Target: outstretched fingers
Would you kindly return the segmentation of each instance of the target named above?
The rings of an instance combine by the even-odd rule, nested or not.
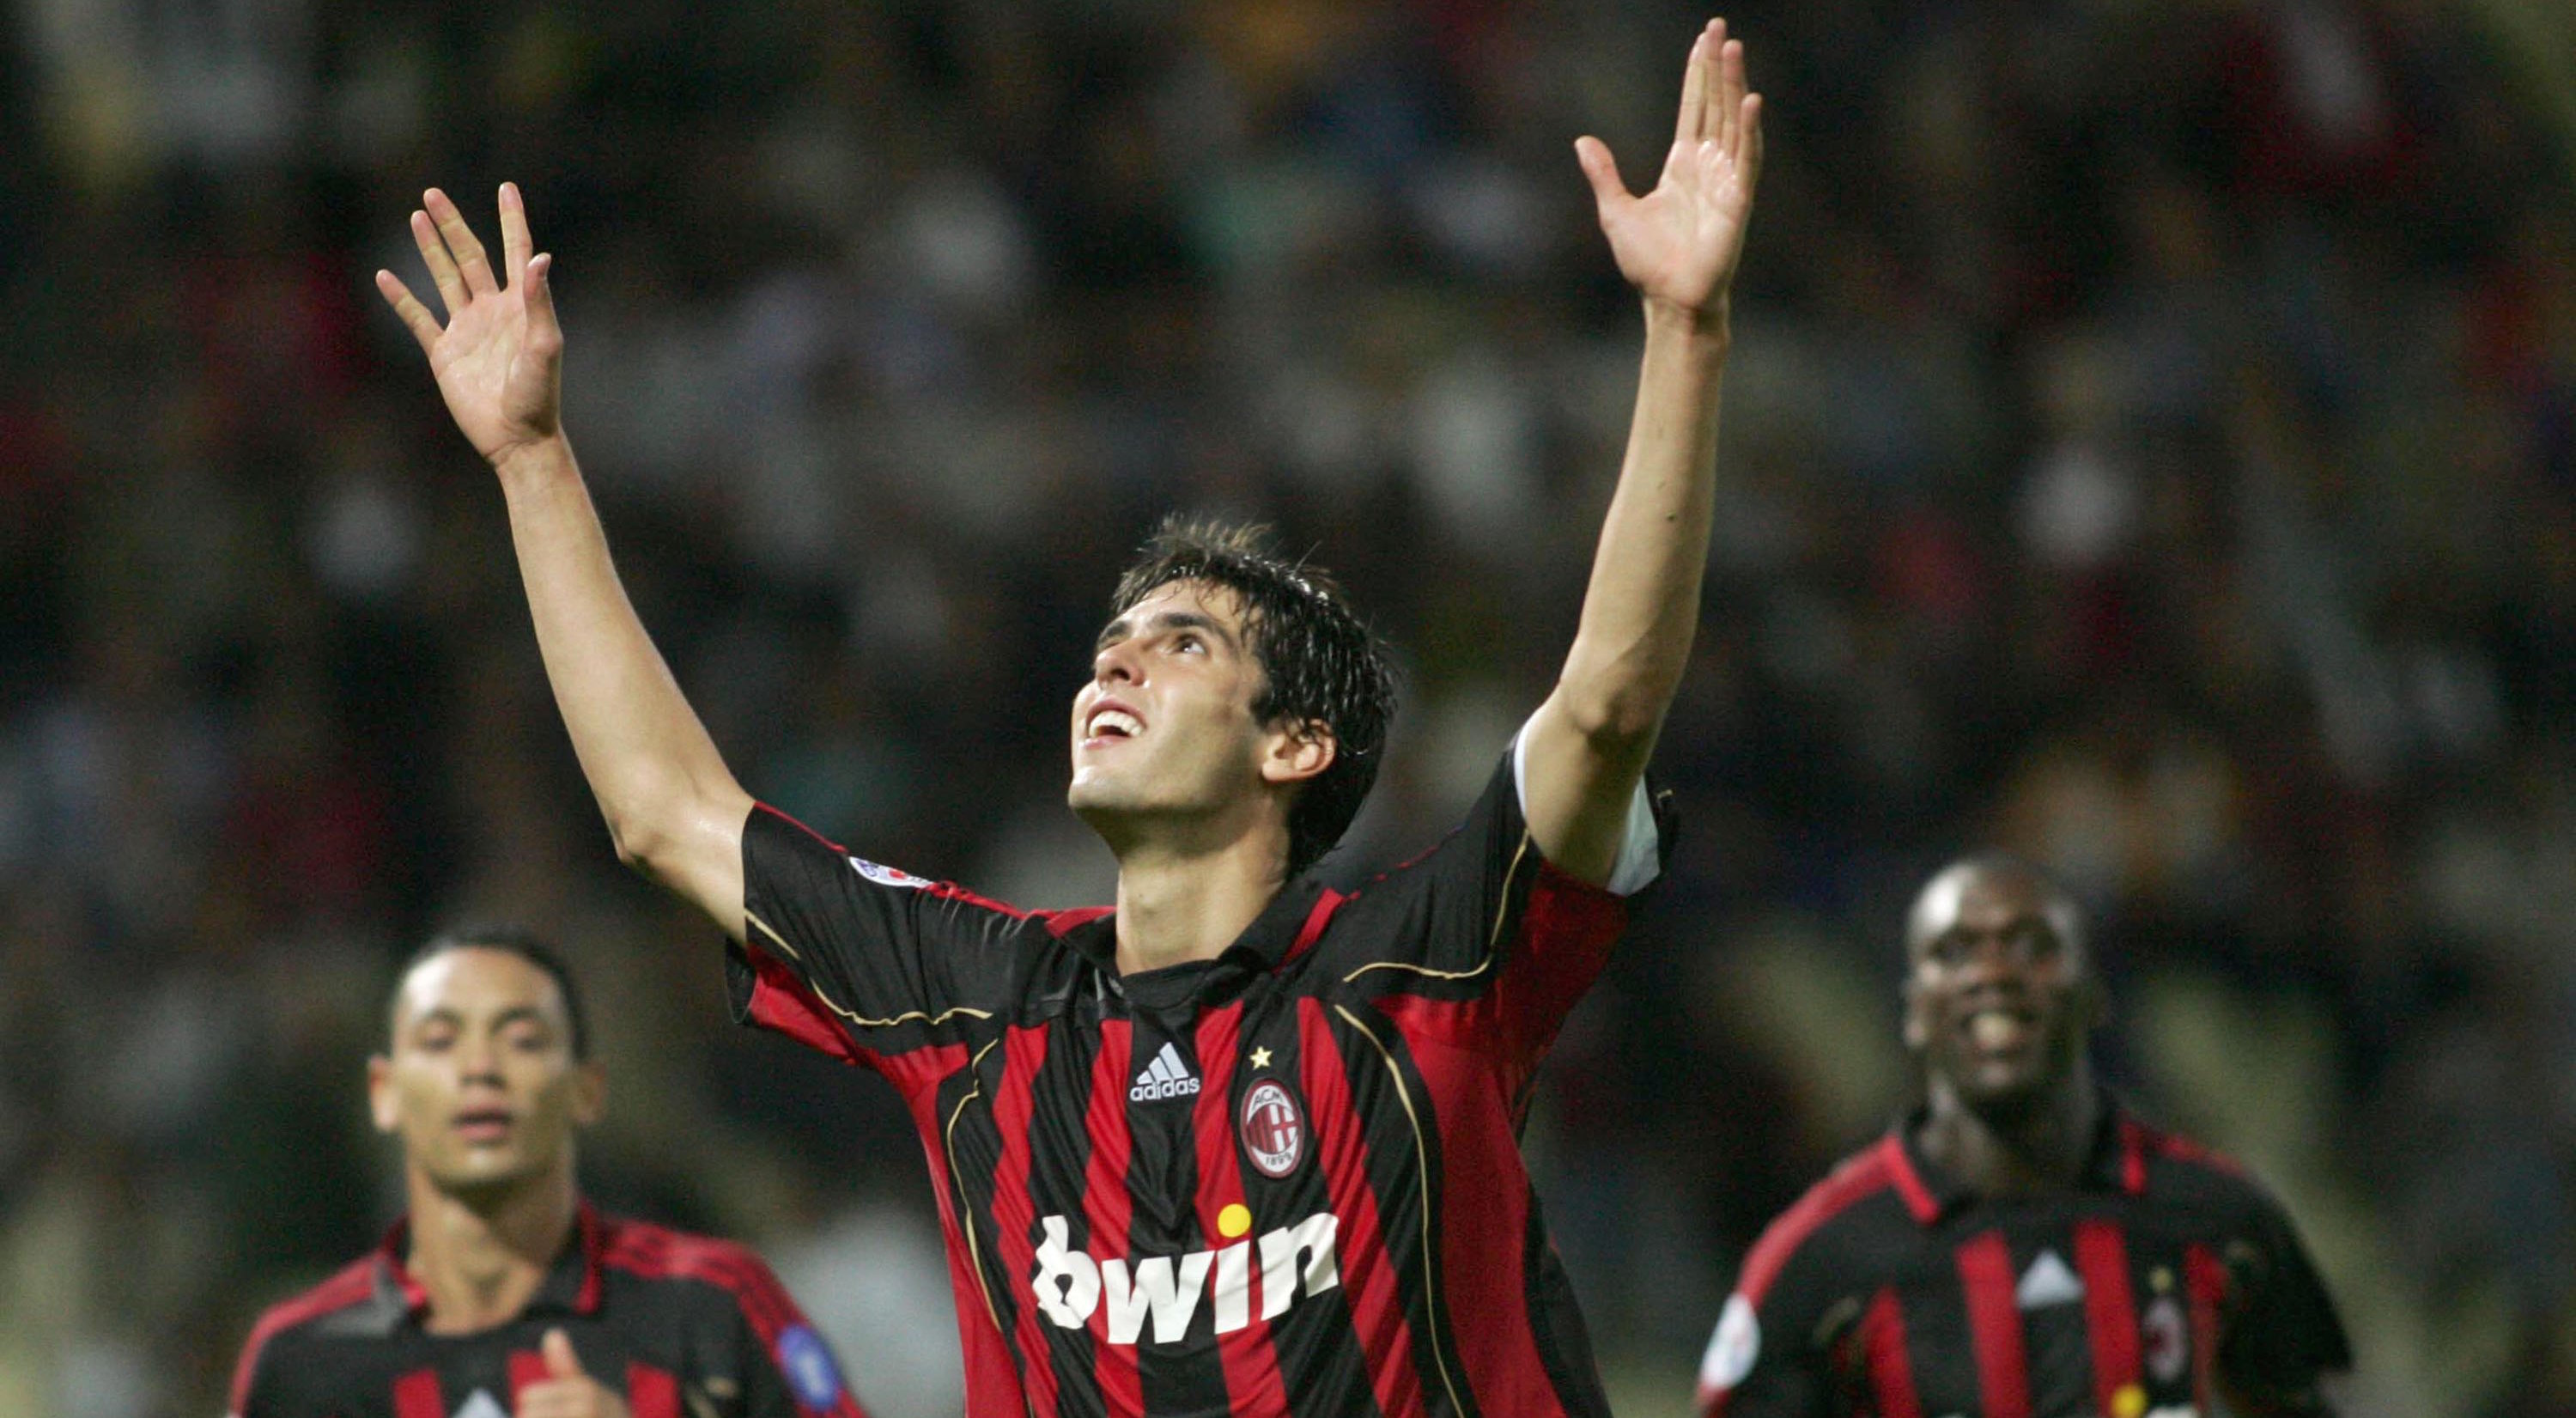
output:
[[[441,327],[435,318],[398,277],[385,270],[379,270],[374,279],[379,292],[426,353],[430,352],[441,333]]]
[[[454,254],[455,264],[471,296],[493,295],[499,288],[487,252],[452,200],[434,187],[425,193],[425,204],[447,246]]]
[[[1686,61],[1685,78],[1676,121],[1675,146],[1686,149],[1696,144],[1706,133],[1707,92],[1709,85],[1707,58],[1711,47],[1711,32],[1715,27],[1714,23],[1695,39]]]
[[[1747,90],[1743,47],[1740,41],[1726,39],[1723,20],[1714,29],[1716,81],[1709,86],[1709,112],[1706,122],[1705,135],[1715,142],[1720,150],[1731,157],[1738,156],[1741,135],[1740,110]]]
[[[410,219],[410,228],[419,252],[448,314],[452,317],[468,302],[468,292],[447,247],[430,215],[424,210],[415,210]]]
[[[504,182],[499,191],[500,226],[504,245],[504,267],[502,273],[505,284],[514,284],[522,278],[533,251],[533,244],[521,194],[514,183]]]

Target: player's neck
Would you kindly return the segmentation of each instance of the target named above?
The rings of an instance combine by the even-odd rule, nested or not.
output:
[[[445,1190],[414,1169],[407,1178],[410,1204],[408,1270],[429,1295],[427,1329],[437,1333],[473,1333],[512,1320],[524,1309],[571,1237],[578,1211],[578,1197],[569,1165],[505,1193],[467,1198]]]
[[[1121,852],[1116,915],[1118,969],[1128,974],[1217,957],[1262,913],[1284,884],[1284,844],[1260,833],[1241,837],[1217,849],[1192,851],[1137,844]]]
[[[2090,1155],[2099,1121],[2100,1102],[2087,1070],[2079,1066],[2066,1080],[2020,1107],[1976,1107],[1935,1079],[1929,1113],[1917,1140],[1928,1157],[1975,1193],[1987,1196],[2023,1195],[2063,1189],[2078,1183]]]

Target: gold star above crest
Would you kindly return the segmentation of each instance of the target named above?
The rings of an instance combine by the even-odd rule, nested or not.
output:
[[[1258,1047],[1251,1053],[1250,1060],[1252,1067],[1257,1069],[1269,1067],[1271,1059],[1271,1051],[1264,1047]]]

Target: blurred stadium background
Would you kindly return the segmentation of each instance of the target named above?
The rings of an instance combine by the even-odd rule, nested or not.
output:
[[[359,1095],[392,961],[437,925],[500,917],[559,935],[588,974],[614,1095],[586,1162],[598,1198],[759,1242],[826,1326],[880,1418],[954,1411],[954,1339],[919,1157],[889,1090],[724,1021],[714,934],[615,866],[542,684],[495,495],[366,275],[415,268],[403,216],[435,181],[485,225],[498,179],[524,184],[569,327],[568,416],[643,613],[749,786],[870,855],[1035,905],[1103,898],[1109,863],[1061,807],[1063,711],[1123,552],[1167,506],[1263,515],[1344,575],[1408,661],[1400,751],[1360,834],[1380,854],[1423,846],[1477,784],[1560,655],[1627,413],[1639,321],[1598,240],[1569,139],[1601,132],[1641,183],[1666,142],[1681,45],[1702,12],[1663,0],[794,0],[774,4],[17,0],[0,48],[0,1415],[206,1416],[254,1311],[369,1245],[399,1200]],[[2356,1413],[2500,1418],[2576,1411],[2576,21],[2560,0],[1751,0],[1729,13],[1774,107],[1725,432],[1723,509],[1698,658],[1659,759],[1687,818],[1674,877],[1560,1047],[1528,1144],[1625,1413],[1674,1414],[1739,1253],[1765,1219],[1902,1103],[1893,944],[1905,893],[1949,851],[1999,841],[2055,865],[2095,907],[2119,1002],[2108,1066],[2148,1110],[2245,1155],[2286,1193],[2334,1281],[2364,1356]]]

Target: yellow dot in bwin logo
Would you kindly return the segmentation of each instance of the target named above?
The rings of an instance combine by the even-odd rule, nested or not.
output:
[[[2113,1396],[2111,1418],[2140,1418],[2147,1408],[2147,1397],[2142,1387],[2133,1383],[2120,1387]]]
[[[1218,1229],[1224,1237],[1230,1239],[1240,1237],[1248,1232],[1251,1226],[1251,1214],[1246,1206],[1240,1203],[1230,1203],[1221,1209],[1217,1219]],[[2136,1418],[2136,1414],[2124,1414],[2119,1418]]]

